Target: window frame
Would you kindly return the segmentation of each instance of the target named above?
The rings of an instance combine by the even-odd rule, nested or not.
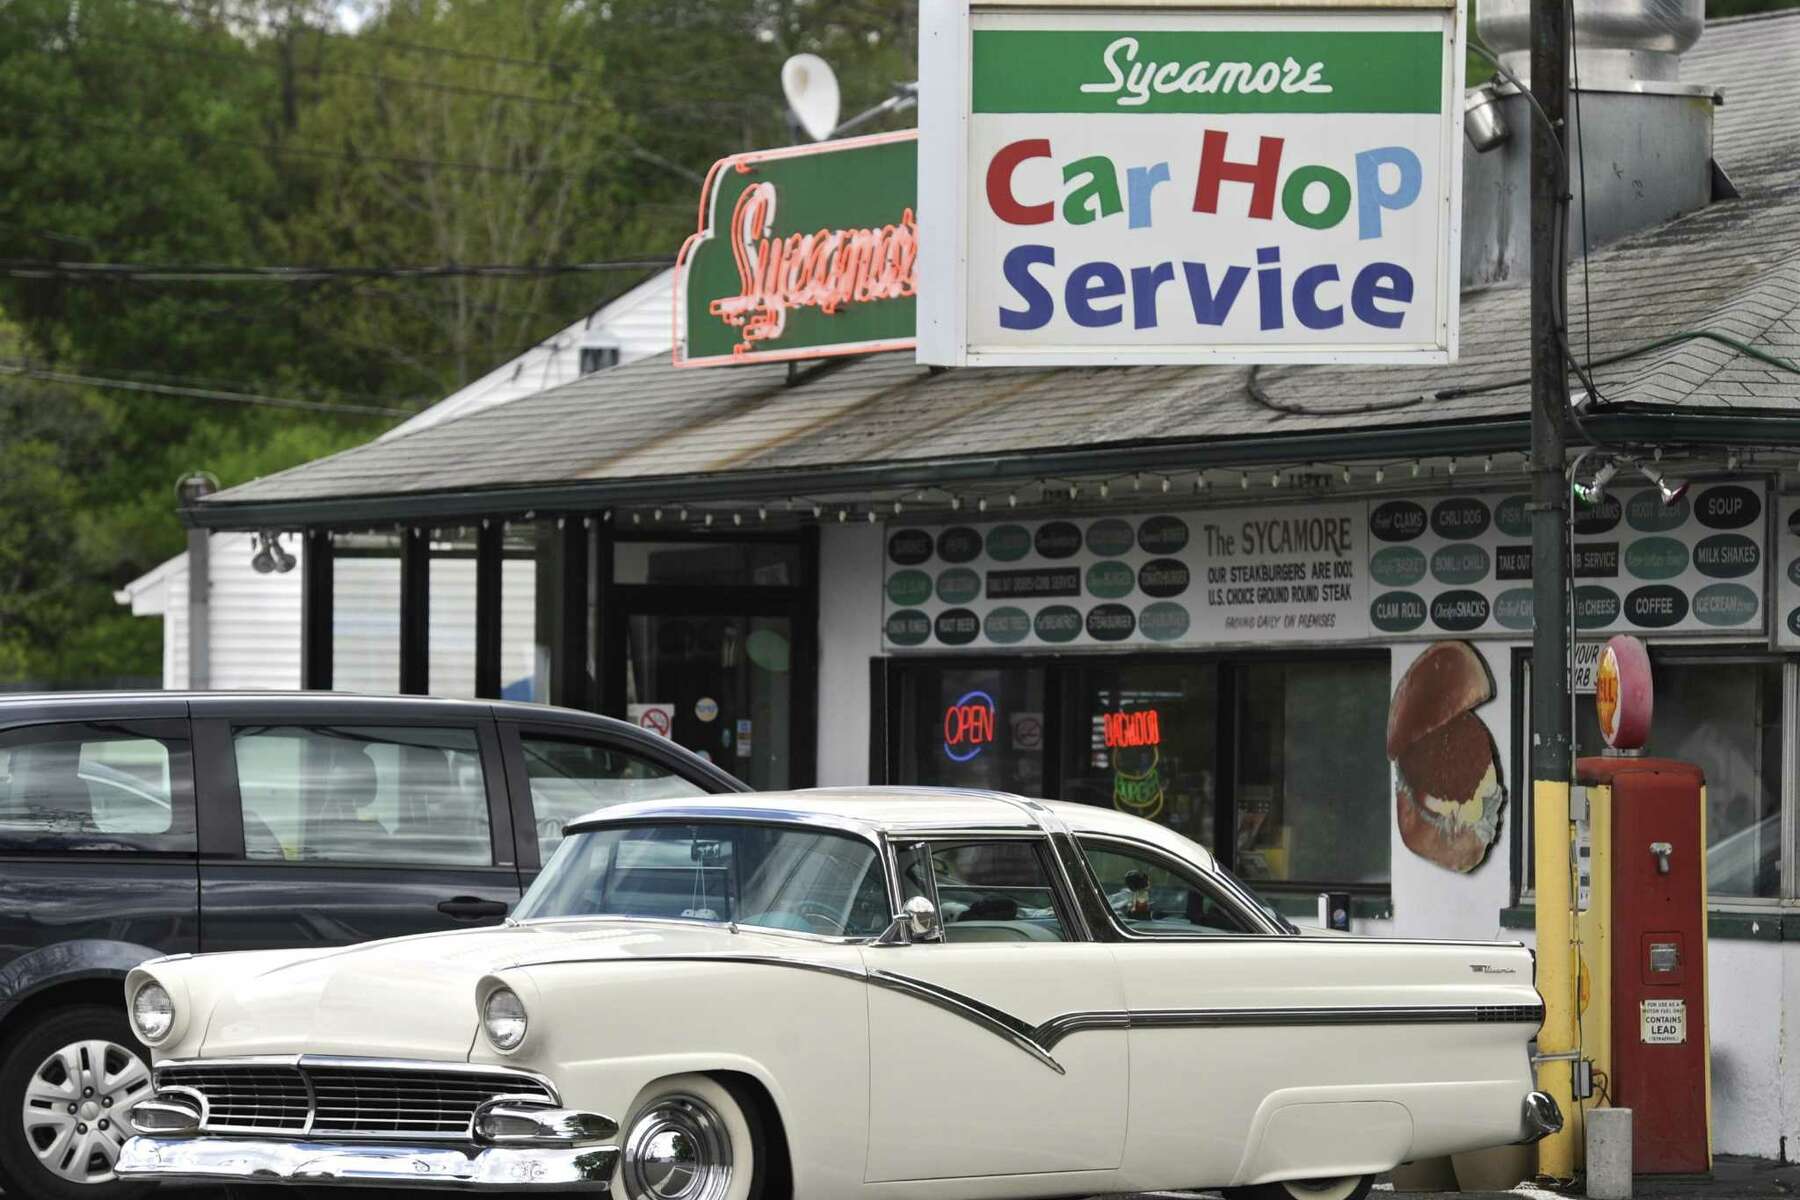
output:
[[[1268,938],[1293,936],[1275,928],[1260,908],[1244,905],[1233,890],[1219,885],[1203,871],[1150,843],[1119,835],[1075,831],[1073,835],[1078,856],[1110,925],[1124,941],[1206,943],[1254,938]],[[1113,852],[1148,859],[1205,893],[1219,906],[1239,918],[1248,928],[1240,932],[1222,932],[1214,934],[1151,933],[1134,929],[1121,920],[1112,908],[1087,856],[1088,843],[1115,848]]]
[[[621,819],[599,818],[566,831],[565,836],[636,827],[675,824],[738,825],[814,833],[823,832],[865,843],[873,850],[875,866],[882,874],[887,899],[896,914],[900,911],[899,881],[893,857],[895,842],[885,831],[876,831],[859,822],[835,819],[821,813],[775,819],[767,814],[701,807],[683,809],[678,807],[650,815]],[[743,924],[741,928],[838,945],[878,945],[887,933],[865,936],[838,936],[777,927]],[[584,915],[567,917],[535,917],[526,919],[545,922],[611,920],[692,923],[731,928],[731,921],[706,921],[698,918],[614,916],[600,918]],[[908,843],[926,839],[905,839]]]
[[[1778,896],[1757,897],[1708,892],[1705,901],[1709,910],[1767,914],[1776,910],[1800,908],[1800,783],[1794,776],[1800,765],[1800,739],[1795,720],[1800,714],[1800,659],[1760,643],[1648,645],[1653,672],[1658,665],[1694,666],[1779,665],[1782,673],[1779,689],[1781,704],[1779,828],[1780,858]],[[1514,906],[1534,906],[1537,894],[1532,879],[1533,813],[1529,748],[1531,733],[1530,647],[1515,647],[1512,654],[1513,684],[1513,777],[1518,786],[1508,792],[1515,806],[1511,827],[1511,893]],[[1591,703],[1591,694],[1573,695],[1572,703]]]
[[[902,783],[903,724],[909,716],[908,676],[926,670],[1042,670],[1045,720],[1042,795],[1060,798],[1071,755],[1083,752],[1086,727],[1075,728],[1081,701],[1076,685],[1080,673],[1097,665],[1112,668],[1147,666],[1210,666],[1216,669],[1214,830],[1216,846],[1208,847],[1224,870],[1235,869],[1240,739],[1240,676],[1244,668],[1346,662],[1379,665],[1389,673],[1385,691],[1391,697],[1393,644],[1314,647],[1293,646],[1267,650],[1139,650],[1107,653],[1103,656],[991,652],[965,654],[891,653],[872,659],[870,746],[871,781],[877,784]],[[1392,896],[1395,856],[1390,843],[1386,883],[1305,879],[1256,881],[1264,897],[1298,897],[1311,901],[1319,891],[1349,892],[1353,897],[1386,900]],[[1388,811],[1392,806],[1391,773],[1384,784]]]
[[[896,899],[896,913],[901,912],[904,901],[899,853],[916,846],[925,846],[930,857],[943,847],[1009,841],[1024,841],[1032,844],[1053,893],[1053,904],[1065,935],[1057,944],[1101,941],[1087,919],[1086,906],[1079,902],[1078,885],[1071,878],[1048,833],[1040,829],[990,829],[942,830],[934,829],[927,832],[896,830],[886,834],[888,860],[885,865],[890,879],[890,892]],[[941,920],[942,911],[934,868],[930,876],[930,899]],[[925,945],[954,945],[940,934]],[[906,941],[917,941],[907,932]]]
[[[89,718],[12,726],[0,730],[0,745],[10,748],[50,742],[148,740],[161,744],[169,760],[171,823],[169,831],[157,834],[108,834],[120,844],[105,848],[70,844],[70,838],[91,836],[48,833],[16,836],[9,831],[0,831],[0,855],[65,856],[106,858],[124,855],[193,858],[199,850],[199,823],[195,787],[195,755],[189,721],[179,718],[109,719]]]
[[[463,871],[517,871],[515,832],[507,796],[499,742],[491,721],[426,716],[401,710],[392,712],[346,706],[343,710],[306,711],[294,706],[194,719],[196,768],[205,783],[201,802],[206,810],[200,849],[204,859],[280,869]],[[447,863],[397,859],[343,861],[331,859],[296,860],[248,857],[245,850],[242,793],[235,747],[235,731],[254,725],[306,730],[341,728],[411,728],[469,732],[475,736],[486,802],[491,856],[486,863]]]

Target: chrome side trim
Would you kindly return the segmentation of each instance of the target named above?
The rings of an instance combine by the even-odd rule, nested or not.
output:
[[[1151,1010],[1134,1013],[1121,1010],[1082,1011],[1057,1015],[1035,1026],[973,997],[935,984],[886,970],[866,970],[812,960],[750,954],[641,956],[616,961],[749,964],[812,971],[884,988],[933,1005],[1000,1036],[1060,1075],[1067,1071],[1050,1053],[1059,1042],[1076,1033],[1105,1030],[1230,1027],[1512,1023],[1537,1025],[1542,1023],[1543,1007],[1538,1005],[1350,1006],[1215,1008]],[[573,959],[560,961],[571,964],[589,961]]]
[[[971,1022],[1005,1039],[1060,1075],[1067,1072],[1035,1037],[1036,1030],[1020,1019],[966,995],[927,982],[885,971],[870,971],[867,977],[869,983],[924,1001]]]

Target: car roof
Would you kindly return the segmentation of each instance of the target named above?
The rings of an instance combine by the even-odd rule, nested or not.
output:
[[[1069,802],[1036,800],[994,790],[903,787],[841,787],[632,802],[596,810],[569,824],[569,831],[622,821],[662,819],[715,819],[834,824],[867,832],[914,833],[953,830],[1029,831],[1067,827],[1071,832],[1118,836],[1151,844],[1184,859],[1212,868],[1214,859],[1206,849],[1166,827],[1116,810]]]

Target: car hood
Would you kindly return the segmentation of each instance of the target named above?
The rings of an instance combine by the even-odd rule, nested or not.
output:
[[[261,967],[224,988],[211,1013],[200,1053],[206,1056],[321,1054],[436,1059],[466,1059],[479,1032],[475,990],[485,976],[508,968],[575,961],[599,961],[650,956],[796,952],[806,939],[709,924],[613,919],[564,920],[434,934],[369,943]]]

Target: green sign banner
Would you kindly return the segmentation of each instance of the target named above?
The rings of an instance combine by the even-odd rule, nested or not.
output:
[[[905,131],[732,156],[714,165],[703,190],[700,228],[684,245],[676,267],[674,363],[681,367],[805,359],[913,348],[916,328],[917,188],[917,133]]]
[[[1440,57],[1441,34],[1425,31],[1227,30],[1168,30],[1160,31],[977,29],[973,33],[973,111],[987,113],[1439,113],[1442,94],[1440,75],[1417,68]]]

